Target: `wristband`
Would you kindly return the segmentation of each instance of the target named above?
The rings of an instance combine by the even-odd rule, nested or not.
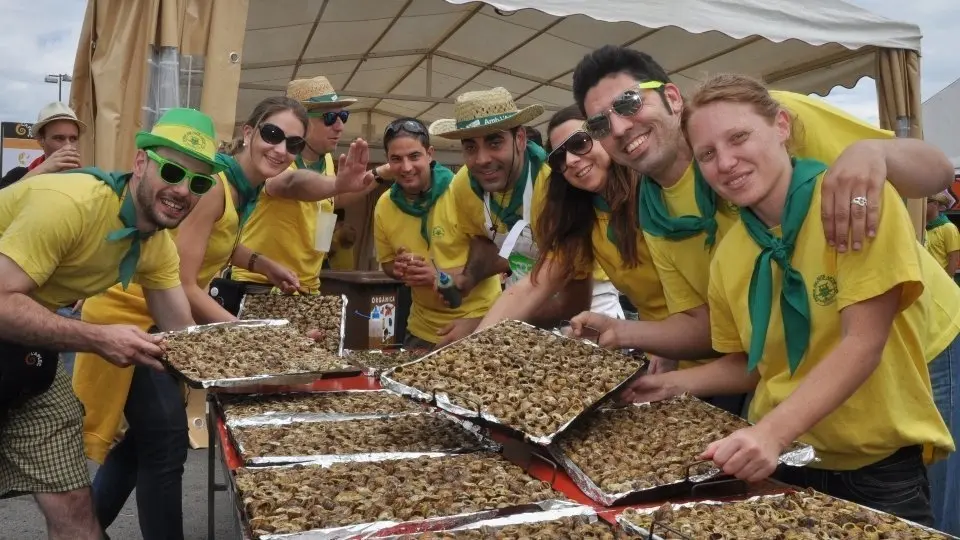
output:
[[[258,252],[253,252],[250,257],[249,259],[248,266],[248,270],[252,272],[255,271],[254,266],[257,260],[259,259],[260,255]]]

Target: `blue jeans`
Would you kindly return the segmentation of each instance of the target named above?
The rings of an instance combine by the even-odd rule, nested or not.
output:
[[[68,375],[72,375],[73,368],[76,354],[75,352],[60,352],[60,361]],[[79,320],[80,318],[80,311],[74,311],[71,306],[66,306],[58,309],[56,314],[69,318]]]
[[[960,446],[960,336],[928,365],[934,400],[939,411],[953,438],[956,445]],[[939,461],[931,465],[928,470],[931,490],[931,500],[935,521],[935,528],[956,536],[960,534],[960,451],[950,454],[946,460]]]
[[[182,479],[189,444],[185,406],[179,385],[170,374],[139,366],[134,368],[134,375],[124,410],[129,427],[123,440],[109,452],[102,466],[98,469],[93,482],[93,497],[100,525],[105,531],[117,516],[135,487],[140,528],[144,540],[183,540]]]

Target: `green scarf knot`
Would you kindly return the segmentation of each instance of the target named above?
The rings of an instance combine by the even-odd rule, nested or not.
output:
[[[522,216],[523,193],[525,189],[528,176],[533,183],[547,158],[545,150],[535,143],[528,141],[526,146],[524,163],[519,177],[513,187],[509,203],[505,209],[491,195],[490,200],[491,210],[496,218],[510,230]],[[470,173],[469,178],[471,188],[477,196],[483,199],[484,191],[480,183]]]
[[[752,330],[748,359],[748,371],[755,369],[762,359],[772,310],[773,288],[772,263],[776,262],[783,272],[780,300],[781,315],[783,322],[788,364],[791,375],[796,371],[808,348],[811,330],[811,316],[807,290],[802,276],[791,264],[797,238],[809,210],[818,178],[827,168],[825,164],[813,160],[793,159],[793,171],[781,222],[782,237],[776,238],[750,208],[744,208],[741,212],[741,218],[749,235],[762,250],[756,259],[748,293],[749,314]]]
[[[430,188],[416,199],[412,201],[408,199],[400,186],[395,181],[390,189],[390,199],[403,213],[421,219],[420,232],[429,247],[431,243],[428,227],[429,212],[440,198],[448,189],[455,174],[451,170],[433,160],[431,164],[431,183]]]
[[[689,215],[674,217],[670,215],[663,198],[662,187],[649,177],[644,176],[640,182],[639,219],[642,229],[653,236],[666,238],[672,241],[679,241],[696,235],[702,232],[706,233],[705,249],[710,249],[715,243],[718,226],[716,220],[717,196],[704,179],[695,161],[693,167],[695,182],[695,198],[700,216]]]
[[[926,225],[926,231],[930,231],[947,224],[951,222],[945,214],[939,214],[936,218],[930,221]]]
[[[128,186],[132,173],[124,173],[116,172],[108,173],[95,167],[89,167],[64,172],[73,173],[88,174],[107,184],[122,201],[118,217],[123,225],[122,228],[109,232],[105,238],[107,242],[117,242],[130,239],[132,243],[121,260],[118,269],[118,281],[124,289],[128,287],[136,271],[141,251],[141,242],[150,237],[153,233],[143,233],[137,227],[137,216],[133,196],[129,191]]]
[[[256,206],[263,184],[254,187],[249,180],[243,171],[242,167],[234,157],[226,154],[218,153],[215,158],[216,162],[224,167],[224,174],[227,180],[238,192],[239,201],[234,201],[238,214],[239,224],[241,228],[252,213]]]

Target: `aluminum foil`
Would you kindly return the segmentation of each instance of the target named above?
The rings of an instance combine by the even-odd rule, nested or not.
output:
[[[311,464],[327,467],[335,463],[384,461],[422,457],[443,457],[447,455],[482,451],[497,452],[501,451],[501,446],[488,437],[486,430],[479,426],[463,419],[457,418],[441,411],[421,412],[379,415],[327,415],[330,419],[314,421],[349,421],[363,419],[388,419],[393,417],[421,415],[426,416],[437,416],[456,424],[472,434],[476,439],[476,444],[467,447],[442,449],[435,451],[390,452],[378,452],[347,454],[331,454],[296,456],[266,456],[246,457],[244,448],[237,436],[230,430],[230,436],[237,452],[248,466],[268,465]],[[258,424],[243,424],[227,422],[228,429],[232,427],[266,425],[282,425],[289,424],[273,422]]]
[[[200,380],[194,379],[184,373],[164,358],[160,361],[170,370],[187,382],[188,386],[199,389],[216,388],[233,388],[266,385],[282,386],[304,384],[309,383],[321,378],[333,376],[348,376],[360,374],[360,370],[344,364],[342,369],[312,372],[302,372],[221,379],[210,379]],[[290,324],[287,319],[265,319],[261,320],[243,320],[191,326],[183,330],[157,334],[164,337],[180,334],[189,334],[216,330],[222,327],[241,328],[252,328],[270,326],[284,326]]]
[[[675,504],[670,505],[673,509],[690,508],[698,504],[717,505],[730,504],[734,502],[740,502],[753,503],[782,498],[785,494],[775,494],[773,495],[759,495],[737,501],[725,501],[707,500]],[[960,540],[956,537],[920,524],[894,516],[885,512],[880,511],[849,501],[844,501],[856,505],[862,511],[890,517],[930,533],[942,535],[946,538]],[[621,513],[616,518],[619,525],[626,531],[644,538],[650,537],[650,531],[630,521]],[[664,505],[659,505],[646,508],[633,509],[640,514],[652,514]],[[651,540],[666,540],[658,535],[653,535]]]
[[[359,413],[270,411],[259,414],[242,416],[235,412],[228,409],[232,401],[240,401],[229,398],[230,394],[217,394],[217,407],[225,422],[229,426],[237,426],[271,424],[279,425],[296,422],[329,421],[339,419],[360,419],[423,413],[431,410],[414,403],[410,403],[411,409],[391,412],[380,412],[374,411]],[[360,390],[353,389],[349,390],[291,392],[256,394],[242,394],[243,398],[263,398],[268,400],[284,396],[301,396],[305,397],[323,395],[335,396],[340,394],[396,395],[387,390]]]
[[[588,523],[595,523],[599,518],[595,510],[588,506],[562,501],[551,501],[552,509],[536,512],[522,513],[479,521],[447,530],[451,532],[456,531],[463,531],[487,528],[494,529],[515,525],[538,523],[547,523],[568,517],[584,517]],[[377,536],[386,540],[400,538],[403,534],[384,537]],[[542,505],[547,506],[548,502]]]
[[[615,506],[633,501],[652,500],[662,500],[684,494],[688,494],[694,485],[713,479],[721,475],[721,469],[712,466],[707,472],[676,481],[647,488],[616,493],[606,491],[598,485],[571,459],[563,451],[557,443],[548,447],[550,454],[585,494],[593,500],[605,506]],[[779,462],[791,466],[805,466],[817,460],[814,449],[810,445],[802,444],[799,448],[782,454]],[[650,402],[634,403],[627,406],[643,407],[650,406]],[[685,394],[672,399],[695,399]],[[704,405],[714,408],[714,406],[704,402]]]
[[[344,350],[345,330],[348,300],[346,295],[339,295],[342,301],[341,318],[339,328],[339,344],[337,354],[339,356],[343,356]],[[271,294],[272,288],[263,293],[246,293],[241,299],[237,317],[241,319],[245,310],[245,299],[251,294]],[[323,296],[336,296],[334,295],[320,295]]]
[[[439,517],[416,521],[399,522],[393,521],[382,521],[323,529],[318,529],[296,533],[258,536],[260,540],[331,540],[379,538],[430,531],[450,530],[486,520],[491,520],[503,515],[523,510],[523,507],[508,507],[502,509]],[[572,507],[583,508],[574,503],[558,500],[549,500],[529,505],[529,510],[537,512],[557,511]]]
[[[366,365],[361,362],[350,363],[359,368],[361,368],[364,375],[372,377],[377,377],[382,373],[391,368],[379,368]],[[363,350],[364,353],[373,354],[385,354],[389,355],[402,353],[408,350],[402,347],[386,352],[380,349]],[[355,352],[361,352],[348,349],[342,349],[342,356],[349,361],[351,355]]]
[[[483,404],[478,403],[479,409],[472,409],[453,403],[449,394],[441,391],[431,393],[409,386],[391,378],[396,369],[404,367],[427,360],[434,355],[450,347],[458,344],[462,340],[458,340],[450,344],[432,351],[418,359],[385,371],[380,377],[381,385],[389,390],[414,399],[434,404],[438,407],[455,415],[483,420],[493,425],[501,426],[521,435],[527,440],[535,444],[546,446],[551,444],[555,438],[565,431],[571,425],[594,411],[610,398],[618,393],[640,374],[640,369],[617,385],[594,403],[563,424],[553,433],[543,436],[532,435],[512,426],[495,416],[482,410]],[[521,321],[513,321],[530,328],[538,329],[534,326]],[[552,332],[563,339],[575,339],[566,337],[559,333]],[[586,340],[577,340],[588,343],[592,343]],[[493,327],[483,331],[492,331]],[[595,343],[591,345],[598,347]]]

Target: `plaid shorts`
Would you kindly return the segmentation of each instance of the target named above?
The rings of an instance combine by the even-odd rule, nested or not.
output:
[[[82,430],[83,426],[83,406],[73,392],[70,380],[62,365],[58,365],[54,381],[47,391],[30,399],[21,406],[10,411],[7,421],[0,429],[0,497],[10,493],[66,492],[89,486],[90,480],[83,448]]]

